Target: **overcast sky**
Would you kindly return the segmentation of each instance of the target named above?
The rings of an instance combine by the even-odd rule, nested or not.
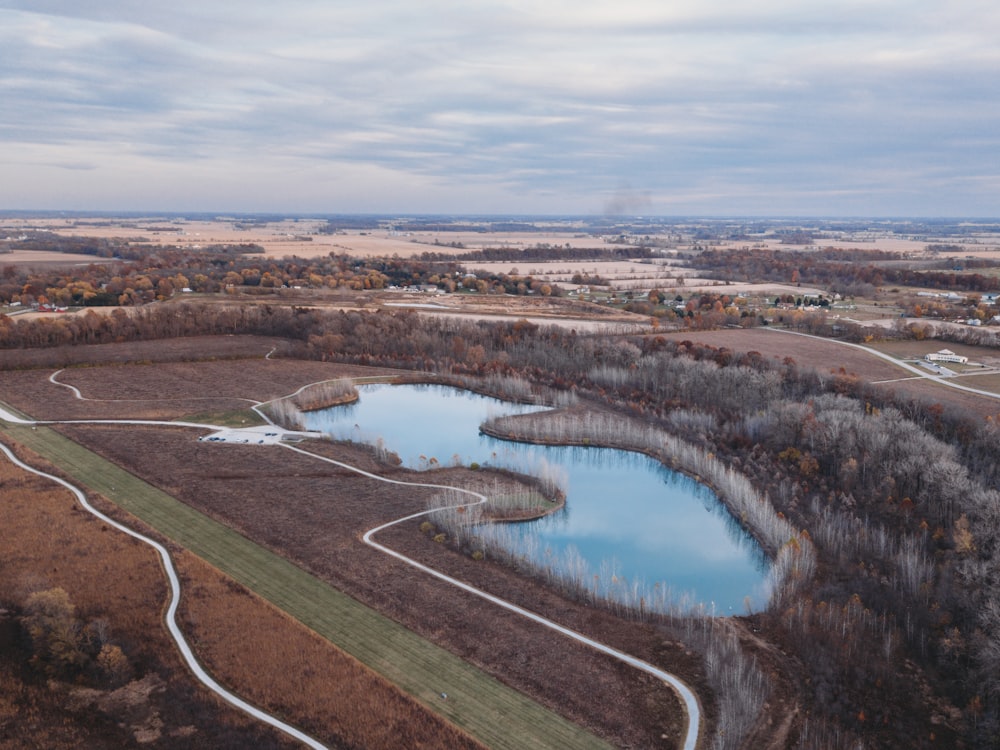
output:
[[[1000,2],[985,0],[455,0],[175,0],[163,4],[140,0],[0,0],[0,209],[527,214],[1000,216]]]

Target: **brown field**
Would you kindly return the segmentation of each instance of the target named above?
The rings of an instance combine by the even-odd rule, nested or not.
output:
[[[58,377],[59,382],[78,388],[86,400],[77,399],[71,389],[54,385],[47,380],[51,371],[23,370],[4,373],[5,400],[30,402],[36,405],[32,416],[39,419],[90,419],[103,418],[172,419],[209,412],[248,409],[252,404],[289,395],[303,384],[347,376],[360,377],[388,373],[384,370],[307,361],[260,360],[197,362],[173,362],[66,369]]]
[[[884,382],[883,387],[900,394],[952,407],[971,414],[1000,414],[1000,400],[957,390],[914,375],[888,362],[854,347],[845,346],[834,341],[792,335],[761,329],[700,331],[689,331],[659,334],[678,341],[688,340],[742,352],[756,351],[765,356],[781,360],[790,357],[801,367],[814,369],[823,374],[846,375],[870,382]],[[987,388],[987,384],[979,385],[979,379],[969,376],[956,381],[964,385]],[[932,352],[942,348],[939,342],[925,342]],[[980,357],[989,350],[978,349]]]
[[[297,744],[229,707],[194,682],[182,664],[160,618],[166,597],[165,580],[154,550],[113,530],[78,507],[68,492],[18,469],[4,459],[0,464],[0,483],[19,490],[5,492],[5,545],[0,551],[0,602],[22,602],[28,592],[59,585],[69,592],[83,619],[104,618],[110,623],[113,641],[123,644],[138,677],[153,675],[166,684],[132,720],[141,729],[160,718],[163,737],[185,734],[183,747],[293,746]],[[201,661],[223,682],[257,705],[265,707],[337,747],[374,747],[473,748],[476,744],[347,655],[188,552],[173,551],[184,593],[179,618]],[[106,734],[113,747],[123,740],[111,720],[109,728],[96,721],[97,737],[77,737],[75,746],[97,747]],[[106,502],[104,509],[134,527],[142,525]],[[12,695],[0,688],[0,718]],[[58,698],[59,691],[42,691],[37,700]],[[12,725],[25,732],[31,726],[19,720]],[[51,740],[60,738],[55,726]],[[107,720],[123,718],[109,713]]]
[[[343,253],[355,256],[392,256],[410,257],[428,251],[448,251],[450,243],[458,243],[466,250],[489,248],[527,249],[540,244],[578,248],[607,247],[607,239],[583,233],[581,227],[565,222],[538,225],[541,231],[529,233],[507,232],[407,232],[403,223],[394,232],[387,228],[365,231],[352,230],[333,235],[317,234],[325,221],[305,218],[274,221],[263,225],[240,226],[238,221],[216,220],[161,219],[149,218],[74,219],[0,219],[0,228],[14,231],[47,230],[66,236],[82,236],[184,246],[202,246],[214,244],[255,244],[263,247],[267,257],[297,256],[307,258]],[[939,241],[961,245],[961,254],[972,257],[996,258],[1000,248],[1000,238],[985,236],[972,243],[953,238],[938,240],[927,238],[913,239],[894,236],[874,236],[870,239],[820,239],[810,246],[782,245],[775,239],[751,243],[743,240],[714,242],[714,246],[725,248],[758,247],[789,250],[806,250],[833,247],[876,249],[922,256],[928,244]],[[0,263],[37,264],[91,262],[93,257],[36,253],[17,260],[0,254]],[[716,282],[691,278],[686,286],[697,289],[713,286]],[[779,285],[763,285],[762,292],[787,291]],[[672,276],[661,276],[656,285],[664,287]],[[807,289],[788,288],[789,293],[813,293]],[[739,293],[757,293],[754,284]]]
[[[482,319],[499,319],[516,320],[524,318],[541,324],[563,323],[586,329],[593,329],[616,323],[649,324],[648,316],[639,315],[585,301],[553,297],[459,294],[426,296],[401,293],[386,292],[376,295],[373,301],[381,307],[408,307],[422,314]]]
[[[592,286],[592,292],[620,290],[648,290],[656,288],[687,293],[694,291],[711,291],[734,296],[740,294],[768,295],[789,293],[797,295],[825,293],[821,289],[778,283],[733,283],[697,277],[694,272],[681,262],[665,258],[650,263],[631,260],[531,261],[478,262],[466,264],[470,270],[482,270],[498,274],[517,273],[571,288],[579,286],[571,282],[576,273],[602,277],[609,286]]]
[[[104,263],[110,262],[106,259],[98,259],[92,255],[32,250],[17,250],[7,253],[0,253],[0,266],[13,265],[32,267],[51,265],[67,266],[74,265],[88,265],[97,261]]]
[[[205,337],[200,336],[163,341],[140,341],[121,344],[68,346],[55,348],[15,349],[4,350],[0,368],[10,370],[41,367],[55,368],[77,365],[179,361],[214,359],[228,359],[263,358],[273,349],[286,343],[281,338],[251,336],[247,337],[227,336]]]
[[[393,749],[403,746],[415,748],[480,748],[480,745],[397,689],[392,684],[276,608],[251,593],[190,553],[180,552],[176,560],[185,594],[180,614],[185,632],[198,644],[199,659],[221,683],[235,687],[244,699],[289,718],[314,736],[334,738],[336,746]]]
[[[604,239],[569,231],[557,231],[522,234],[513,233],[409,232],[394,234],[382,231],[364,234],[352,231],[323,239],[343,252],[354,255],[391,255],[396,253],[404,257],[429,252],[460,252],[488,248],[526,249],[541,244],[564,246],[569,245],[575,248],[602,248],[606,245]],[[458,243],[463,247],[458,250],[448,246],[452,243]]]
[[[387,492],[385,484],[279,449],[199,444],[189,432],[159,428],[77,427],[66,433],[260,544],[282,554],[324,580],[491,673],[580,724],[620,742],[646,744],[650,737],[677,733],[675,699],[667,687],[650,683],[621,665],[411,569],[360,543],[359,536],[371,526],[424,508],[431,491],[411,488]],[[435,566],[568,624],[654,658],[662,639],[643,628],[619,633],[620,621],[594,615],[509,572],[479,564],[434,544],[411,523],[380,536],[382,542],[420,559],[439,551],[447,565],[432,557]],[[309,448],[393,478],[409,479],[413,472],[391,471],[374,463],[366,450],[322,444]],[[441,470],[432,481],[459,483],[464,470]]]
[[[567,297],[520,296],[467,294],[430,294],[391,290],[360,292],[301,290],[282,290],[278,297],[281,304],[322,309],[351,310],[406,309],[422,314],[471,319],[510,320],[526,319],[539,324],[556,324],[590,330],[625,323],[641,326],[649,326],[650,317]],[[198,298],[199,303],[230,305],[237,301],[241,304],[274,304],[274,297],[267,295],[238,296]]]
[[[811,367],[823,373],[840,373],[842,368],[846,374],[870,380],[884,380],[908,375],[905,371],[855,348],[843,346],[835,342],[785,334],[760,328],[745,329],[723,329],[707,331],[684,331],[656,334],[677,341],[690,341],[741,352],[755,351],[767,357],[783,360],[790,357],[803,367]]]
[[[61,428],[66,434],[157,486],[293,561],[331,584],[494,675],[575,722],[620,745],[647,746],[677,735],[676,704],[669,690],[621,666],[410,569],[361,544],[359,536],[373,525],[423,508],[427,491],[387,486],[276,447],[210,445],[196,442],[197,431],[158,427],[76,426]],[[262,359],[276,339],[219,337],[232,356],[253,358],[192,362],[198,351],[214,350],[216,340],[162,342],[91,347],[91,356],[106,366],[70,368],[60,374],[60,381],[80,389],[87,401],[48,381],[49,369],[4,372],[1,398],[35,416],[86,418],[119,417],[177,418],[203,412],[241,409],[246,403],[287,394],[306,382],[373,373],[372,369],[313,362]],[[379,540],[432,566],[682,675],[697,690],[703,683],[697,661],[665,632],[580,606],[509,569],[467,557],[432,541],[413,522],[384,531]],[[982,413],[986,399],[908,377],[907,373],[863,351],[832,342],[757,329],[674,333],[662,335],[782,359],[792,356],[802,367],[865,380],[895,380],[888,388]],[[218,629],[226,615],[222,611],[190,616],[198,638],[215,644],[217,656],[203,656],[221,675],[250,668],[235,664],[241,650]],[[396,478],[409,479],[414,473],[382,466],[364,448],[311,442],[309,449]],[[462,482],[475,476],[459,468],[436,471],[433,481]],[[266,680],[249,688],[265,697],[282,695],[279,683]],[[168,361],[158,364],[120,364],[121,360],[137,362],[161,356]],[[244,627],[230,627],[238,644]],[[307,710],[281,703],[281,711]],[[315,678],[307,659],[304,675]],[[243,599],[227,604],[237,612]]]
[[[945,342],[937,340],[927,339],[922,341],[910,340],[872,343],[870,347],[879,351],[892,355],[901,359],[921,359],[927,354],[947,349],[969,358],[970,363],[979,363],[994,367],[1000,366],[1000,350],[984,347],[952,342]]]
[[[649,746],[679,734],[677,699],[668,688],[614,661],[415,571],[360,543],[359,535],[370,527],[425,507],[426,491],[384,485],[276,447],[210,445],[196,441],[197,431],[170,428],[77,426],[61,428],[71,437],[269,548],[283,554],[330,583],[489,672],[561,714],[620,745]],[[127,413],[169,417],[202,409],[203,405],[181,398],[197,392],[216,402],[207,405],[223,409],[227,399],[269,397],[294,390],[290,385],[333,376],[334,366],[303,362],[250,360],[240,361],[76,368],[62,372],[61,380],[79,387],[88,398],[155,396],[155,400],[135,402],[76,401],[68,389],[49,383],[46,369],[4,374],[3,399],[35,416],[71,413],[76,417],[123,416]],[[701,683],[699,661],[664,633],[579,606],[511,570],[473,560],[429,540],[413,523],[385,532],[380,540],[451,574],[678,673],[696,687]],[[393,477],[408,478],[412,473],[376,465],[367,450],[319,442],[309,448]],[[452,482],[478,479],[479,474],[451,469],[435,473],[434,481]],[[266,683],[260,689],[280,694],[280,689]]]
[[[818,238],[810,245],[783,244],[775,238],[761,242],[750,242],[743,240],[730,240],[719,242],[712,245],[726,249],[737,249],[745,247],[759,247],[768,249],[806,251],[823,249],[829,247],[868,250],[876,249],[888,252],[904,253],[910,256],[925,256],[927,245],[937,243],[953,244],[961,246],[961,254],[982,257],[994,257],[1000,246],[1000,238],[993,236],[986,236],[976,241],[965,241],[957,237],[939,239],[933,238],[912,239],[895,236],[875,236],[869,239],[836,238],[832,239]]]
[[[131,711],[105,704],[103,711],[84,704],[75,709],[67,696],[72,686],[52,685],[23,671],[18,643],[7,641],[0,650],[0,744],[4,747],[123,747],[134,743],[133,735],[159,725],[159,734],[186,747],[253,746],[294,746],[237,711],[230,709],[191,680],[161,620],[168,589],[154,549],[113,531],[77,506],[70,492],[19,469],[4,458],[0,462],[0,482],[3,486],[4,542],[0,547],[0,604],[21,604],[31,592],[59,586],[68,592],[82,620],[106,619],[112,641],[121,645],[129,659],[135,677],[152,676],[161,686]],[[198,575],[213,576],[212,570],[201,570]]]
[[[74,220],[54,219],[0,219],[0,227],[18,231],[34,229],[50,231],[66,236],[80,236],[110,239],[115,238],[159,244],[187,246],[221,244],[256,244],[262,246],[269,257],[296,256],[306,258],[343,253],[356,256],[411,256],[430,251],[452,251],[448,243],[460,243],[470,250],[492,247],[528,248],[540,243],[578,247],[602,247],[605,240],[580,233],[572,228],[554,227],[549,231],[526,234],[513,233],[431,232],[350,231],[333,235],[315,233],[326,222],[307,219],[290,219],[247,228],[237,227],[235,222],[149,219]],[[52,257],[50,253],[37,253],[43,261]],[[92,256],[82,256],[85,262],[93,262]],[[6,256],[0,254],[0,264]]]

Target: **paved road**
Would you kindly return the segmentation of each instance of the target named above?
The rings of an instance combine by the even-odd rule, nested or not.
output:
[[[766,330],[789,335],[797,335],[843,346],[855,348],[889,362],[920,377],[930,380],[944,386],[995,399],[1000,399],[1000,394],[993,392],[962,385],[954,382],[954,375],[944,377],[932,374],[925,370],[900,360],[892,356],[863,345],[840,341],[795,331],[768,327],[757,330]]]

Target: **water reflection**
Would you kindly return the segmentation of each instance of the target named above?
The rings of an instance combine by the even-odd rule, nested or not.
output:
[[[766,603],[769,562],[758,546],[729,515],[708,488],[640,454],[605,448],[527,445],[498,440],[479,433],[479,425],[491,416],[535,411],[539,408],[502,402],[460,390],[436,386],[406,386],[368,385],[359,387],[361,397],[358,403],[307,414],[305,427],[337,437],[375,444],[380,440],[409,467],[420,468],[457,462],[509,467],[528,472],[541,461],[565,474],[567,501],[564,511],[532,523],[503,525],[492,532],[506,536],[504,542],[537,562],[549,560],[574,569],[578,578],[596,586],[614,585],[694,602],[713,603],[717,612],[743,612],[748,600],[753,609]]]

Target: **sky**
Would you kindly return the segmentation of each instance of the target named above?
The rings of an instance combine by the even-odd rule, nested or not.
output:
[[[995,0],[522,0],[173,0],[169,3],[125,0],[0,0],[0,209],[103,211],[638,215],[999,217],[1000,205],[1000,6]]]

